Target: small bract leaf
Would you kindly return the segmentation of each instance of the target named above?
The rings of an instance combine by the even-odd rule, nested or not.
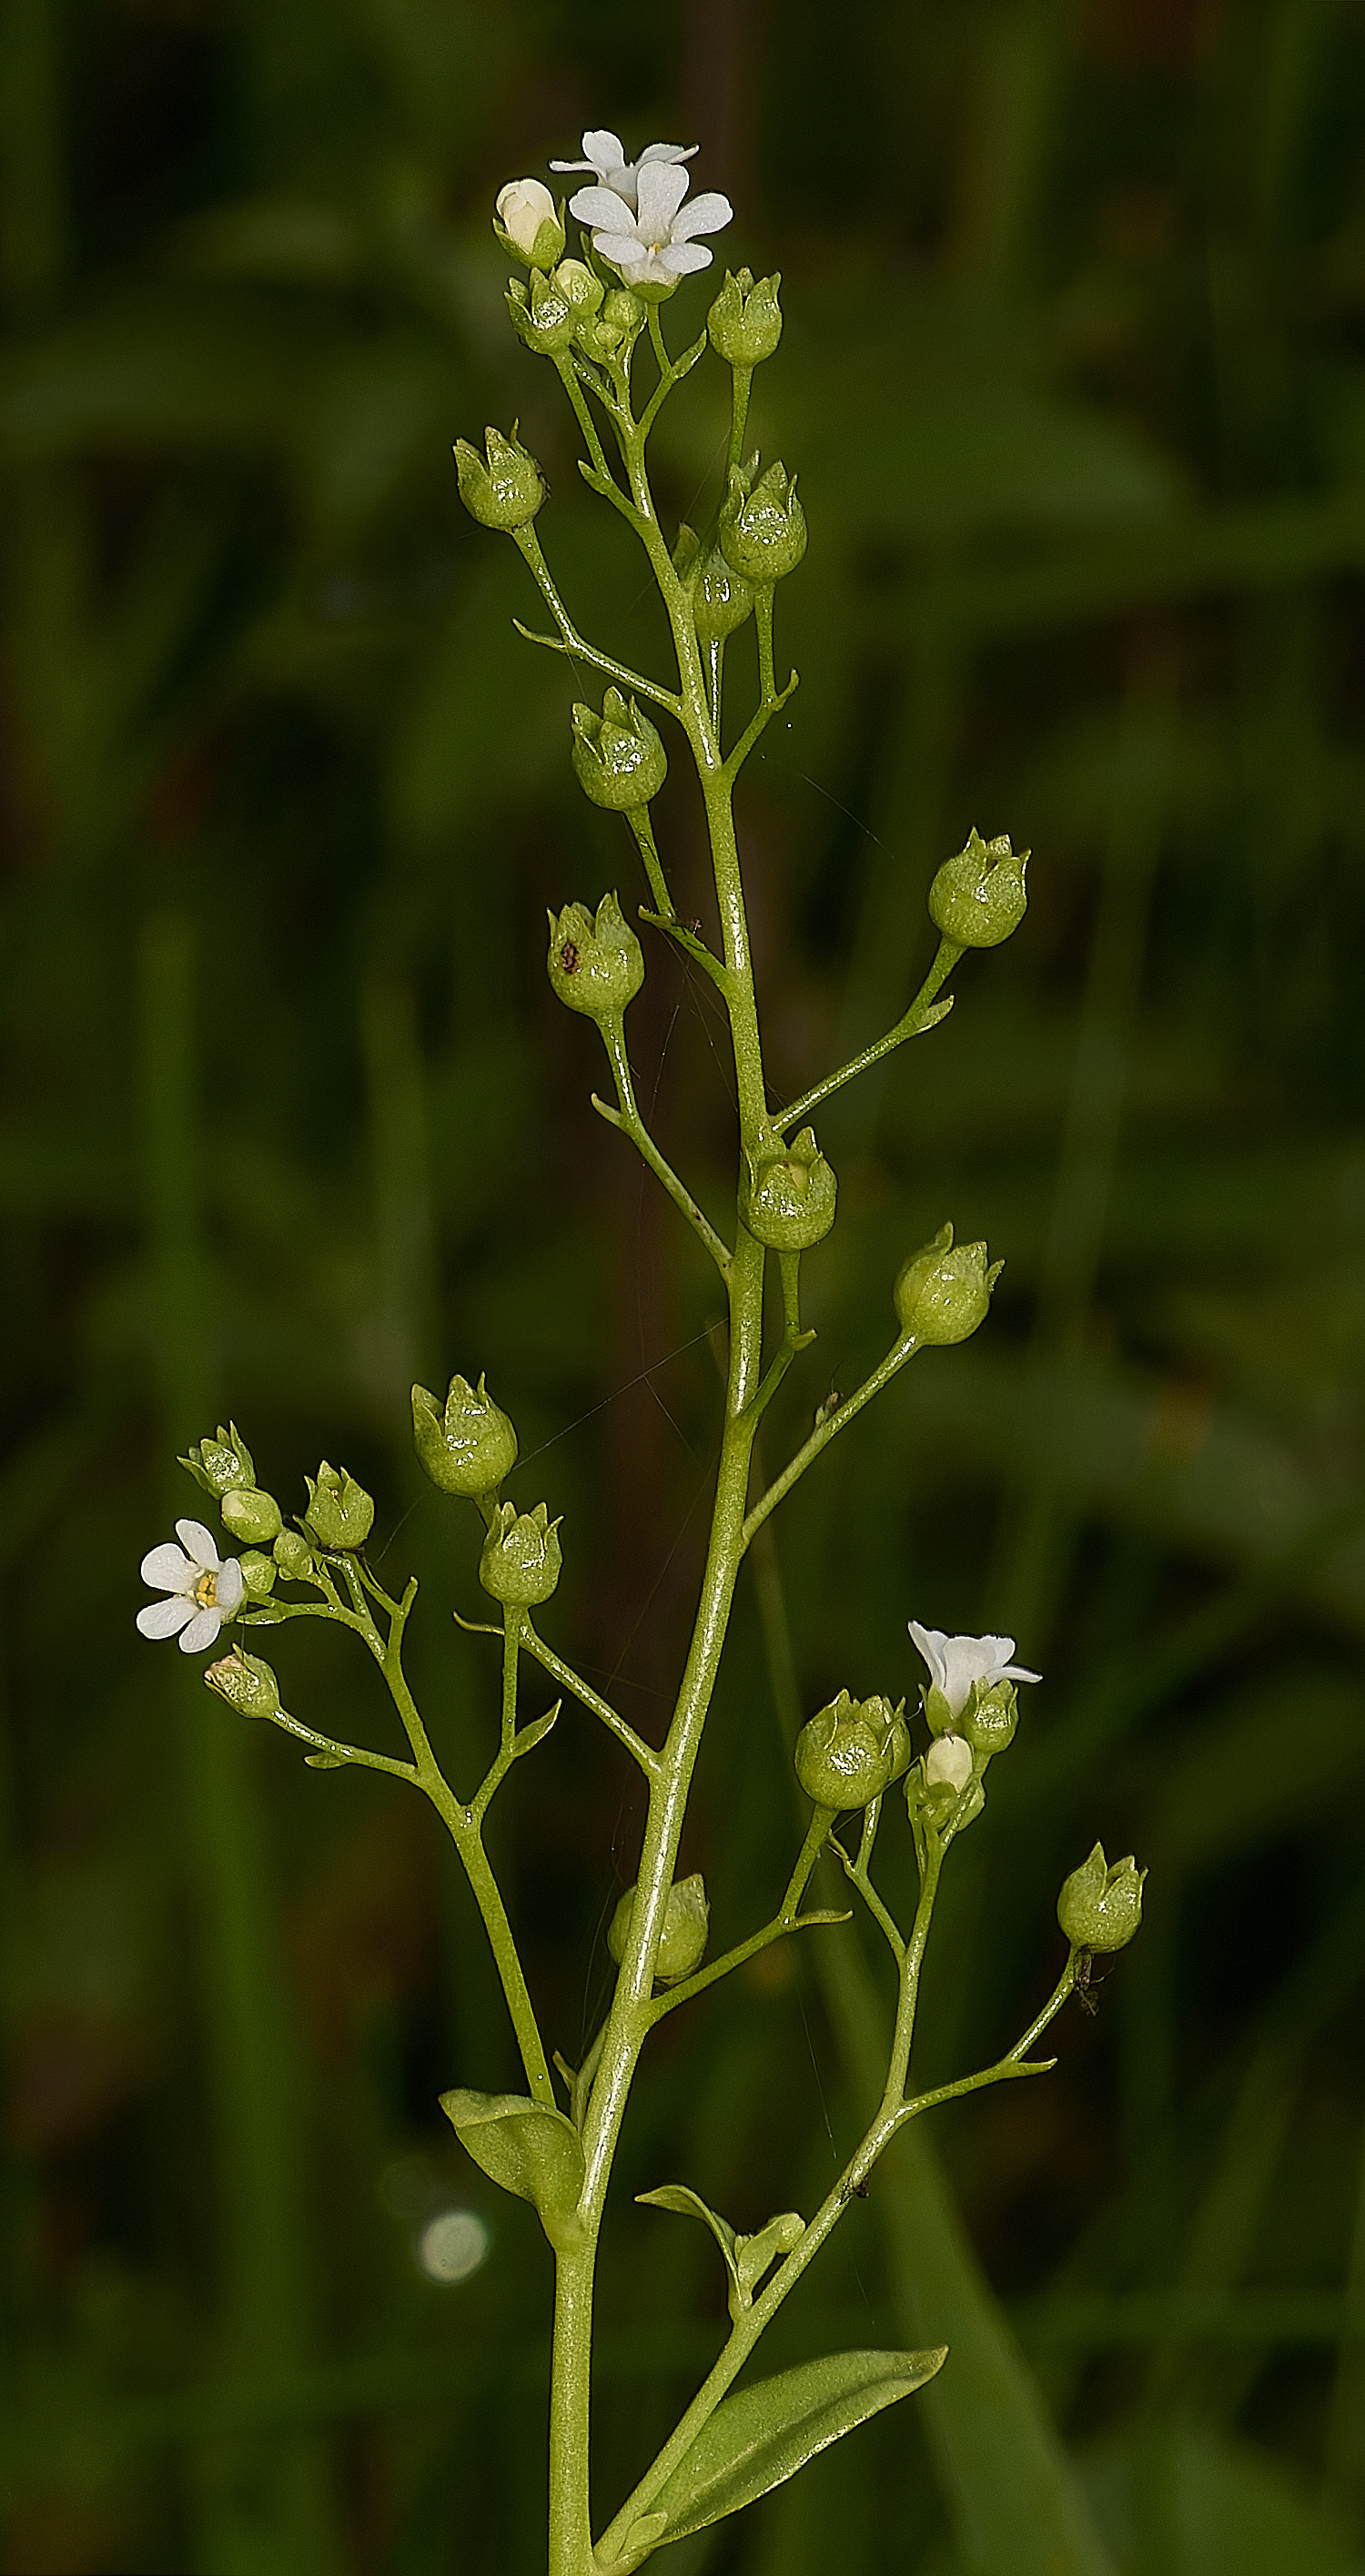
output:
[[[493,2096],[457,2088],[440,2096],[440,2103],[467,2152],[488,2177],[507,2190],[531,2202],[551,2243],[563,2251],[582,2242],[582,2227],[576,2211],[584,2180],[584,2161],[579,2135],[572,2122],[556,2109],[516,2095]]]
[[[318,1753],[304,1756],[307,1766],[321,1770],[330,1770],[347,1766],[341,1758],[327,1753]]]
[[[738,2511],[792,2476],[807,2460],[877,2412],[922,2386],[942,2366],[947,2347],[917,2352],[853,2351],[805,2364],[758,2383],[721,2403],[654,2499],[655,2509],[665,2511],[670,2544]]]
[[[805,2232],[805,2222],[799,2212],[785,2212],[776,2216],[752,2235],[739,2237],[736,2246],[738,2285],[747,2304],[756,2285],[774,2261],[790,2252]]]
[[[712,2231],[731,2271],[735,2268],[736,2232],[725,2219],[711,2209],[690,2187],[678,2184],[667,2184],[636,2196],[638,2203],[698,2218]]]
[[[653,2512],[632,2523],[618,2555],[602,2563],[609,2569],[627,2571],[637,2565],[642,2554],[651,2550],[667,2527],[668,2516],[662,2512]]]
[[[556,1722],[562,1703],[558,1701],[542,1718],[530,1722],[518,1731],[513,1748],[513,1759],[519,1758],[533,1749],[546,1738]]]

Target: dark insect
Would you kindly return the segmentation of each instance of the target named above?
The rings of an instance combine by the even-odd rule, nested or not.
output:
[[[864,2180],[846,2186],[842,2194],[842,2198],[845,2204],[851,2199],[856,2197],[861,2200],[867,2199],[869,2195],[869,2183]]]
[[[815,1426],[818,1430],[836,1413],[843,1401],[841,1393],[832,1386],[817,1407],[815,1414]]]
[[[1086,1951],[1079,1955],[1077,1962],[1074,1991],[1083,2010],[1092,2018],[1097,2017],[1099,2009],[1097,1994],[1094,1990],[1104,1980],[1094,1979],[1092,1988],[1093,1953]]]
[[[576,944],[570,940],[563,944],[560,954],[560,963],[564,972],[570,974],[578,970],[579,962],[579,954]]]

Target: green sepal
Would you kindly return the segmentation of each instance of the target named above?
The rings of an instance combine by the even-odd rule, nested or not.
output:
[[[586,2174],[579,2135],[572,2122],[559,2110],[516,2095],[492,2095],[456,2088],[441,2095],[439,2103],[473,2161],[493,2182],[534,2205],[550,2244],[562,2251],[573,2251],[585,2240],[577,2209]]]
[[[513,1745],[513,1760],[518,1759],[531,1751],[543,1741],[554,1727],[562,1706],[562,1701],[557,1701],[545,1715],[528,1723],[517,1732]]]
[[[661,2511],[668,2517],[663,2534],[671,2544],[740,2510],[795,2474],[810,2458],[879,2411],[918,2389],[934,2376],[946,2358],[947,2346],[916,2352],[850,2351],[798,2366],[723,2400],[651,2503],[651,2519]],[[628,2536],[638,2548],[638,2521]]]

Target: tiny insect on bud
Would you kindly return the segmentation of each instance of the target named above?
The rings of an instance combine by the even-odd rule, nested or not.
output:
[[[645,971],[642,947],[621,913],[615,892],[604,895],[594,916],[581,904],[571,903],[557,916],[548,914],[550,929],[547,969],[554,992],[568,1007],[602,1022],[617,1019],[641,987]]]

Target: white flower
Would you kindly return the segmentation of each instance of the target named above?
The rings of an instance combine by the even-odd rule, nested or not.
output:
[[[541,226],[547,221],[554,222],[556,217],[555,200],[542,182],[533,178],[524,178],[506,184],[496,198],[496,212],[505,232],[528,259],[532,254]]]
[[[143,1581],[171,1597],[146,1605],[137,1615],[138,1630],[153,1640],[178,1634],[182,1652],[201,1653],[213,1645],[223,1624],[234,1616],[243,1596],[243,1579],[239,1559],[219,1560],[210,1532],[199,1522],[183,1518],[175,1523],[180,1546],[166,1542],[146,1554],[140,1569]]]
[[[1016,1640],[1002,1636],[951,1636],[910,1621],[908,1631],[930,1670],[931,1686],[942,1695],[954,1719],[960,1716],[974,1684],[988,1687],[1002,1680],[1038,1682],[1042,1675],[1010,1662]]]
[[[607,130],[592,130],[582,136],[584,159],[577,161],[550,161],[551,170],[564,173],[593,171],[602,187],[619,196],[634,214],[636,210],[639,173],[647,166],[676,165],[693,157],[699,146],[682,147],[661,143],[649,144],[634,163],[626,163],[620,138]]]
[[[945,1782],[960,1793],[972,1776],[975,1765],[972,1750],[965,1738],[948,1733],[936,1738],[924,1758],[924,1778],[929,1787]]]
[[[721,229],[733,219],[730,201],[718,193],[704,194],[680,212],[688,184],[686,171],[655,162],[640,167],[637,187],[638,209],[633,219],[620,193],[600,185],[579,190],[570,201],[570,211],[593,230],[594,249],[619,270],[628,286],[656,285],[671,290],[681,276],[711,264],[711,253],[697,246],[691,236]]]

